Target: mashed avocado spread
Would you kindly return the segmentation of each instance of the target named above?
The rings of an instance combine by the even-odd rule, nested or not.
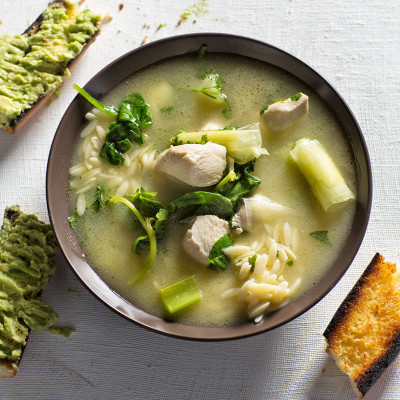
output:
[[[93,13],[87,9],[77,14],[75,5],[68,2],[54,2],[46,9],[38,26],[21,35],[8,35],[0,36],[0,127],[11,126],[17,117],[62,82],[62,77],[67,71],[67,66],[81,51],[83,47],[99,29],[100,16]]]
[[[57,313],[39,297],[41,292],[46,286],[50,277],[55,270],[54,256],[57,246],[50,225],[43,223],[34,215],[22,214],[18,206],[14,206],[6,208],[2,229],[0,233],[0,359],[5,359],[16,369],[30,330],[39,331],[50,325],[54,324],[58,319]]]

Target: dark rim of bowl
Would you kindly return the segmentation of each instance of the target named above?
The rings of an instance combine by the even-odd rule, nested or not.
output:
[[[46,197],[50,221],[61,250],[73,270],[90,291],[112,309],[128,319],[154,331],[179,338],[202,340],[223,340],[247,337],[276,328],[292,320],[307,311],[323,298],[338,282],[350,266],[362,242],[368,223],[372,200],[372,178],[369,154],[360,128],[353,114],[339,93],[319,74],[304,62],[283,50],[261,41],[241,36],[221,33],[197,33],[170,37],[156,41],[135,49],[120,57],[105,67],[83,87],[94,96],[99,99],[132,74],[155,63],[173,57],[197,52],[203,44],[207,46],[207,52],[234,54],[261,61],[275,66],[292,74],[314,90],[324,101],[340,122],[351,146],[356,164],[358,184],[358,195],[354,220],[349,236],[342,250],[332,265],[313,287],[298,298],[269,315],[257,324],[250,322],[234,326],[214,327],[192,326],[168,321],[139,309],[124,299],[111,289],[94,271],[86,261],[75,235],[68,222],[69,211],[67,199],[68,191],[68,172],[73,150],[85,120],[84,115],[92,107],[78,95],[74,99],[66,111],[58,127],[50,150],[46,178]]]

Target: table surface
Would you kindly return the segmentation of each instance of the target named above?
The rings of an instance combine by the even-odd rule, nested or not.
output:
[[[178,18],[193,1],[133,0],[87,0],[84,4],[103,14],[110,12],[114,17],[73,70],[72,79],[65,84],[61,96],[39,112],[31,123],[14,135],[0,131],[0,210],[11,204],[20,204],[25,212],[37,213],[43,220],[48,220],[45,197],[45,177],[48,153],[58,123],[75,94],[71,86],[73,81],[82,86],[97,72],[117,57],[141,45],[144,38],[149,42],[172,35],[196,32],[223,32],[244,35],[268,42],[295,55],[314,68],[340,92],[353,111],[365,136],[372,163],[374,195],[370,222],[362,245],[350,268],[335,288],[313,308],[292,322],[270,332],[235,341],[202,343],[167,337],[147,330],[120,317],[91,295],[72,272],[61,254],[57,256],[58,269],[42,297],[60,313],[60,325],[73,326],[77,331],[68,339],[45,332],[31,334],[17,377],[1,382],[0,400],[13,399],[241,399],[292,399],[339,400],[356,398],[347,377],[341,373],[325,352],[323,332],[337,308],[376,252],[380,252],[389,260],[397,262],[400,220],[399,196],[400,192],[400,164],[398,160],[400,109],[400,2],[341,0],[332,1],[312,0],[243,1],[235,0],[209,0],[205,13],[177,26]],[[21,0],[16,3],[0,1],[0,34],[22,32],[47,5],[47,0]],[[368,395],[367,399],[396,399],[400,390],[400,358],[387,369]],[[168,25],[157,30],[160,23]]]

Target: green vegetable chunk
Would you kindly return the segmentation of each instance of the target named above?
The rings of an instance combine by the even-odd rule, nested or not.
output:
[[[236,163],[240,164],[244,164],[264,154],[268,154],[267,150],[262,147],[262,140],[258,123],[251,126],[243,128],[230,130],[228,129],[212,131],[214,130],[195,132],[180,132],[178,135],[171,139],[171,144],[173,145],[189,143],[202,143],[205,137],[209,141],[225,146],[227,151],[227,155],[233,158]]]
[[[323,147],[317,140],[304,139],[298,141],[293,150],[289,153],[308,182],[315,196],[323,208],[326,212],[332,205],[350,200],[354,200],[355,198],[335,164]]]
[[[229,258],[224,254],[223,249],[233,245],[233,241],[229,234],[225,234],[215,242],[209,253],[208,259],[210,262],[210,266],[214,266],[220,269],[226,270],[229,264]]]
[[[160,290],[161,298],[164,305],[170,314],[172,314],[198,302],[203,298],[200,291],[197,287],[195,281],[194,276],[190,276],[171,285],[165,287]]]
[[[232,202],[226,197],[217,193],[206,192],[202,191],[197,191],[184,194],[171,202],[168,206],[168,210],[172,216],[173,215],[182,210],[186,211],[180,221],[182,222],[186,222],[195,217],[201,215],[215,215],[219,217],[225,217],[230,215],[233,211]]]
[[[328,231],[312,231],[314,232],[310,232],[309,235],[316,240],[326,245],[331,247],[332,245],[328,236]]]

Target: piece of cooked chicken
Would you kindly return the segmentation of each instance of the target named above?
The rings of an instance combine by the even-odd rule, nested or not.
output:
[[[169,176],[171,176],[191,186],[204,187],[214,185],[221,179],[226,166],[226,149],[224,146],[210,142],[204,144],[185,144],[171,147],[160,154],[157,158],[154,168],[159,171]]]
[[[242,204],[237,213],[232,217],[232,227],[236,228],[236,233],[241,233],[245,230],[250,232],[259,224],[267,222],[275,217],[291,212],[290,208],[284,206],[271,200],[263,195],[256,194],[250,197],[242,199]]]
[[[183,241],[183,248],[191,257],[201,264],[206,266],[210,264],[208,257],[211,250],[216,241],[229,232],[230,228],[228,222],[214,215],[197,216],[192,226],[187,232]]]
[[[270,105],[262,115],[268,127],[272,132],[279,133],[284,131],[289,128],[307,114],[308,110],[308,96],[302,93],[297,94],[284,100],[276,102]]]

